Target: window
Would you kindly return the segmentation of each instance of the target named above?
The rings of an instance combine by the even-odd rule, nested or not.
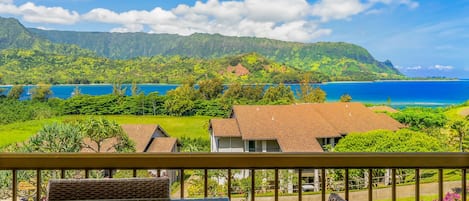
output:
[[[255,147],[256,143],[255,141],[248,141],[248,152],[255,152],[256,150],[256,145]]]

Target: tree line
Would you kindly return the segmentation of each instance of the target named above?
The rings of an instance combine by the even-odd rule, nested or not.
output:
[[[168,91],[166,95],[162,95],[155,92],[147,94],[142,93],[134,82],[131,86],[131,95],[125,95],[126,88],[117,83],[113,85],[113,90],[112,94],[96,96],[82,94],[77,86],[71,98],[65,100],[52,97],[51,85],[40,84],[31,91],[31,99],[19,101],[20,94],[25,93],[23,85],[15,85],[8,92],[4,92],[0,99],[2,105],[0,119],[0,125],[25,120],[48,118],[63,115],[158,115],[181,116],[191,116],[195,115],[225,117],[230,114],[232,105],[237,104],[282,104],[322,102],[326,101],[326,93],[318,87],[313,87],[308,80],[301,81],[299,91],[293,91],[290,87],[283,84],[265,86],[260,84],[252,85],[244,85],[240,83],[234,83],[230,85],[224,85],[221,79],[214,78],[197,81],[188,80],[175,89]],[[352,97],[348,97],[342,101],[350,101]]]

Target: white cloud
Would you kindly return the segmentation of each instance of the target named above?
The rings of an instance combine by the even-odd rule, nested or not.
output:
[[[440,65],[439,64],[429,67],[429,69],[444,70],[451,70],[455,67],[448,65]]]
[[[0,0],[0,4],[13,4],[13,0]]]
[[[245,7],[248,12],[247,17],[252,20],[259,21],[267,21],[286,22],[291,21],[300,20],[307,16],[309,11],[310,5],[304,0],[287,0],[289,1],[281,0],[245,0]]]
[[[408,6],[409,8],[414,9],[418,7],[419,5],[419,3],[411,0],[399,0],[399,2],[397,3],[402,4]]]
[[[358,0],[322,0],[314,5],[313,4],[312,11],[312,15],[320,17],[323,22],[329,21],[331,20],[346,19],[352,16],[360,13],[366,10],[367,6],[363,4]]]
[[[397,69],[404,71],[412,71],[421,70],[424,68],[421,66],[413,66],[409,67],[395,66]]]
[[[454,69],[454,67],[449,65],[444,65],[436,64],[436,65],[425,67],[419,66],[421,65],[417,66],[406,67],[396,66],[396,68],[405,72],[410,71],[449,71]]]
[[[15,5],[7,4],[0,3],[0,14],[10,14],[17,15],[19,12],[19,10]]]
[[[204,3],[204,2],[197,1],[194,6],[190,6],[182,4],[171,10],[165,10],[160,8],[156,8],[151,11],[138,11],[134,10],[120,13],[101,8],[92,10],[81,17],[84,19],[90,21],[114,24],[119,24],[122,26],[111,30],[117,32],[132,32],[144,30],[144,26],[150,27],[152,33],[175,33],[183,35],[188,35],[199,32],[204,33],[219,33],[232,36],[253,36],[292,41],[309,41],[314,38],[321,36],[330,34],[332,30],[326,29],[322,29],[316,24],[311,23],[306,20],[309,8],[309,4],[303,0],[286,1],[280,0],[269,1],[263,0],[227,1],[210,0]]]
[[[38,28],[36,29],[45,30],[53,30],[53,29],[41,26],[35,28]]]
[[[59,7],[54,7],[36,6],[34,3],[28,2],[20,6],[15,6],[12,1],[5,0],[1,0],[0,5],[0,13],[16,15],[21,15],[24,21],[36,23],[66,24],[73,24],[79,21],[80,15],[75,11],[70,11],[66,9]]]
[[[307,42],[322,36],[330,35],[333,30],[320,27],[325,23],[332,20],[338,20],[351,19],[352,16],[360,14],[378,14],[386,8],[382,6],[378,9],[374,6],[378,4],[391,5],[405,5],[411,8],[417,7],[418,3],[411,0],[370,0],[366,1],[360,0],[319,0],[313,4],[305,0],[216,0],[198,1],[193,5],[181,4],[174,8],[167,10],[157,7],[152,10],[131,10],[119,13],[105,8],[96,8],[82,14],[59,7],[53,7],[37,6],[33,3],[29,2],[19,6],[13,4],[13,0],[0,0],[0,13],[21,16],[26,22],[58,24],[72,24],[82,21],[97,23],[113,24],[117,26],[109,31],[116,32],[140,32],[149,29],[149,33],[170,33],[184,35],[189,35],[195,33],[218,33],[231,36],[248,36],[263,37],[282,40]]]

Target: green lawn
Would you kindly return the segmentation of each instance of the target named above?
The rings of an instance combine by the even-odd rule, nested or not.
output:
[[[23,122],[14,123],[0,126],[0,147],[2,147],[6,145],[18,142],[22,142],[26,140],[32,135],[38,132],[38,131],[43,125],[52,123],[53,122],[59,122],[62,120],[59,118],[52,118],[54,119],[35,120]]]
[[[461,114],[463,111],[468,110],[469,110],[469,106],[464,106],[460,107],[457,107],[449,110],[445,112],[446,116],[450,119],[456,120],[454,119],[460,119],[464,118]]]
[[[199,137],[207,139],[209,138],[208,129],[208,124],[210,117],[199,116],[189,117],[179,117],[157,116],[143,116],[121,115],[114,115],[112,116],[104,116],[105,118],[114,120],[120,124],[159,124],[170,136],[179,138],[184,136],[194,138],[199,138]],[[65,116],[49,119],[28,121],[4,125],[0,125],[0,147],[13,143],[26,141],[31,135],[33,135],[38,132],[43,125],[55,122],[69,121],[76,119],[88,118],[89,116],[76,115],[74,116]]]

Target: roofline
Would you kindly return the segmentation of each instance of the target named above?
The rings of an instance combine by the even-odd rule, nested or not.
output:
[[[169,137],[170,137],[166,131],[158,124],[155,126],[157,126],[156,129],[160,130],[164,136]]]

